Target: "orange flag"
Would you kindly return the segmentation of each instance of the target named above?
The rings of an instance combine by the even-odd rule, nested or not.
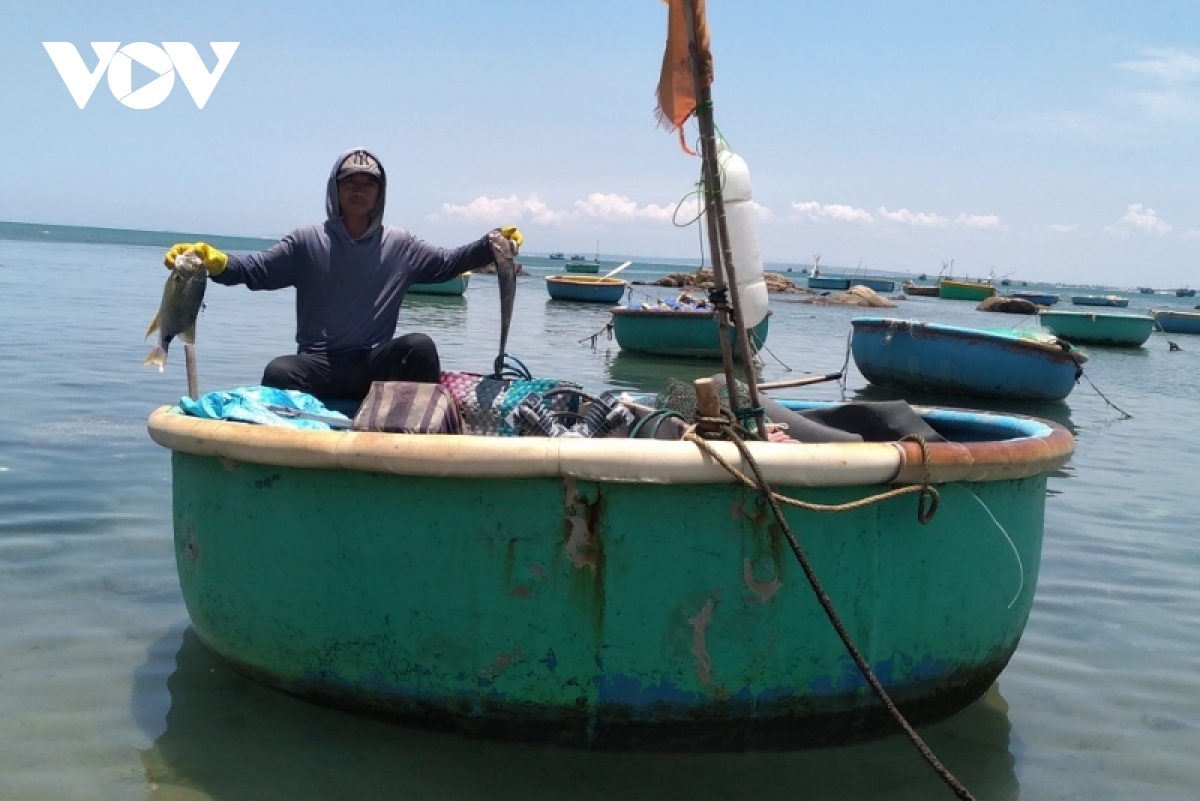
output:
[[[693,2],[696,22],[696,38],[700,59],[700,72],[704,87],[710,87],[713,81],[713,66],[704,0],[664,0],[668,5],[668,35],[657,92],[657,106],[655,112],[658,124],[672,131],[678,131],[682,148],[691,155],[696,155],[686,144],[682,125],[695,110],[697,101],[689,48],[689,39],[684,3]]]

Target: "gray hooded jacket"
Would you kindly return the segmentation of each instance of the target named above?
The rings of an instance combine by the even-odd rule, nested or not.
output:
[[[230,256],[226,269],[212,279],[224,285],[244,284],[252,290],[273,290],[292,286],[296,287],[297,349],[299,353],[365,352],[393,338],[403,297],[411,284],[441,282],[494,261],[487,235],[473,243],[451,250],[435,247],[398,228],[382,224],[387,182],[381,163],[381,189],[365,235],[352,240],[340,216],[336,174],[351,150],[338,156],[327,183],[326,222],[296,229],[270,248],[250,256]]]

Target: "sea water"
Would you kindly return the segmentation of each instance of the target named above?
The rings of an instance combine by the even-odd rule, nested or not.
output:
[[[146,436],[145,417],[157,406],[176,401],[186,388],[182,348],[174,348],[164,374],[140,366],[152,343],[142,341],[165,281],[161,241],[125,237],[99,244],[49,231],[44,239],[0,240],[0,799],[210,799],[576,798],[934,799],[951,797],[902,736],[858,746],[792,753],[673,755],[593,753],[468,740],[370,721],[315,706],[242,678],[210,654],[191,631],[178,588],[172,547],[170,455]],[[1200,404],[1200,337],[1170,335],[1183,349],[1173,353],[1158,333],[1140,349],[1089,348],[1086,377],[1065,403],[1019,409],[1066,424],[1078,438],[1075,456],[1048,484],[1044,554],[1032,616],[1013,660],[983,699],[923,734],[942,760],[981,799],[1180,799],[1200,797],[1200,456],[1192,430]],[[591,389],[626,388],[655,392],[668,374],[686,380],[718,371],[716,366],[675,364],[622,353],[605,331],[607,309],[548,300],[542,280],[562,263],[527,258],[508,347],[538,375],[573,378]],[[972,303],[913,297],[890,311],[799,305],[796,296],[775,295],[763,381],[841,369],[852,317],[870,313],[991,329],[1035,324],[1027,317],[978,313]],[[198,326],[197,361],[201,391],[256,383],[270,358],[294,351],[293,291],[263,293],[212,285]],[[398,330],[427,332],[437,340],[447,369],[488,371],[499,345],[498,292],[494,276],[476,275],[463,298],[409,296]],[[868,387],[851,362],[845,387],[828,383],[777,395],[831,400],[890,396]],[[1129,312],[1160,305],[1191,309],[1191,299],[1133,294]],[[648,281],[671,267],[637,263],[621,277]],[[674,290],[635,285],[634,299],[673,296]],[[1010,565],[996,564],[997,581],[1008,581]]]

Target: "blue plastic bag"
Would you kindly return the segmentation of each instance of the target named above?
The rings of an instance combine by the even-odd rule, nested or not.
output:
[[[304,392],[260,386],[251,386],[205,393],[199,398],[182,397],[178,405],[186,414],[208,419],[319,430],[330,430],[335,427],[348,428],[351,420],[345,415],[331,410],[315,397]],[[323,421],[287,415],[289,411],[328,418],[344,425],[335,426]]]

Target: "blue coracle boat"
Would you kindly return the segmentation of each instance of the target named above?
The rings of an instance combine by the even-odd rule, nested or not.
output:
[[[1012,297],[1027,300],[1038,305],[1049,306],[1057,304],[1060,300],[1060,296],[1056,294],[1031,291],[1015,291],[1008,294]]]
[[[557,300],[614,304],[620,301],[628,284],[622,279],[607,277],[571,275],[573,276],[550,276],[545,279],[548,293],[551,298]]]
[[[1021,335],[1014,332],[997,332],[890,318],[853,318],[852,354],[858,369],[869,382],[881,386],[936,394],[1021,401],[1051,401],[1064,399],[1074,387],[1085,357],[1057,338],[1028,331]]]
[[[1200,334],[1200,313],[1195,312],[1172,310],[1156,310],[1151,312],[1161,330],[1167,333]]]

